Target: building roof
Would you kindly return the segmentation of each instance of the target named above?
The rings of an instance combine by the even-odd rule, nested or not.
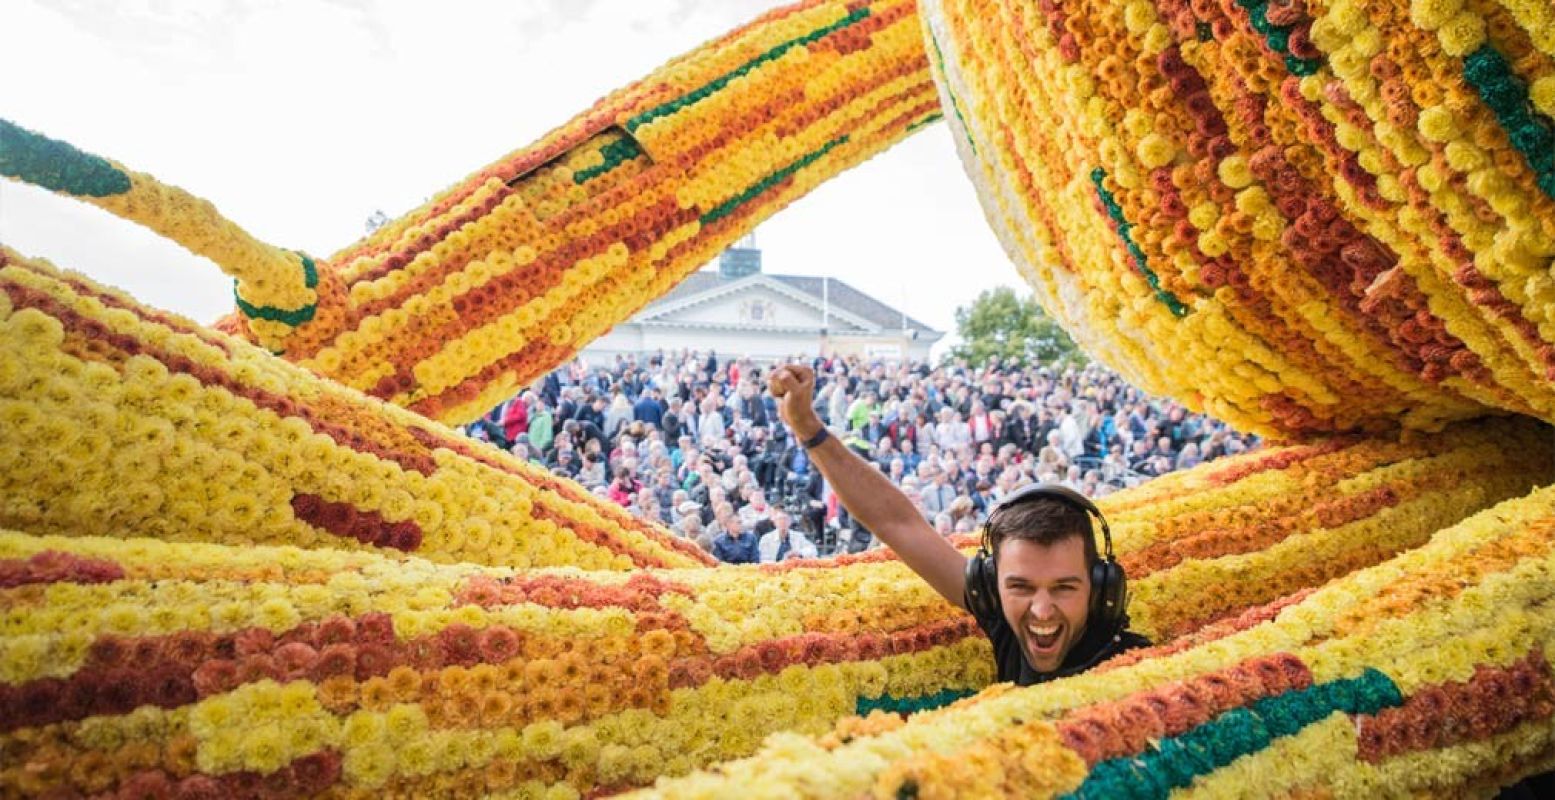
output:
[[[833,307],[866,319],[886,330],[901,330],[903,323],[902,312],[890,306],[838,279],[808,276],[757,273],[771,279],[776,280],[799,292],[811,296],[819,304],[825,297]],[[657,306],[688,298],[714,289],[723,284],[735,283],[754,276],[728,279],[715,270],[703,270],[690,275],[670,291],[650,304],[645,312]],[[942,332],[908,315],[906,322],[906,329],[935,334]]]

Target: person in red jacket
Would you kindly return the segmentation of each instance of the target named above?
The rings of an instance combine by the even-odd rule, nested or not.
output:
[[[528,406],[522,397],[516,397],[509,404],[503,413],[502,422],[505,437],[509,443],[515,441],[520,434],[527,432],[529,411]]]

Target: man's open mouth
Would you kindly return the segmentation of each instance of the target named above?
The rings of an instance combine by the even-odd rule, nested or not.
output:
[[[1060,623],[1042,625],[1030,625],[1027,630],[1034,649],[1043,654],[1056,650],[1064,627]]]

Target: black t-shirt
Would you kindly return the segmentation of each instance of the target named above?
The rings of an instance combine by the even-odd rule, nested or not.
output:
[[[1081,673],[1113,656],[1132,649],[1150,646],[1151,642],[1140,634],[1124,629],[1113,634],[1090,625],[1057,671],[1044,673],[1034,670],[1026,659],[1021,641],[1001,614],[995,613],[990,615],[976,615],[976,621],[992,643],[999,682],[1013,682],[1019,686],[1028,686]],[[965,602],[966,607],[971,608],[970,602]]]

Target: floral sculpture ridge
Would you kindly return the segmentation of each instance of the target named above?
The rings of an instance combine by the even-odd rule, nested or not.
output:
[[[8,796],[596,796],[627,791],[670,797],[1476,796],[1555,766],[1555,436],[1555,132],[1555,11],[1528,0],[1091,0],[811,0],[776,10],[681,57],[328,259],[258,242],[196,197],[111,161],[0,120],[0,173],[96,204],[207,255],[236,280],[237,310],[212,331],[38,259],[0,247],[0,792]],[[1133,619],[1158,645],[1040,688],[993,685],[988,645],[973,625],[886,552],[756,567],[721,567],[670,533],[444,426],[470,420],[666,290],[751,227],[834,174],[943,119],[1011,260],[1088,351],[1141,385],[1281,442],[1101,499],[1134,590]]]

